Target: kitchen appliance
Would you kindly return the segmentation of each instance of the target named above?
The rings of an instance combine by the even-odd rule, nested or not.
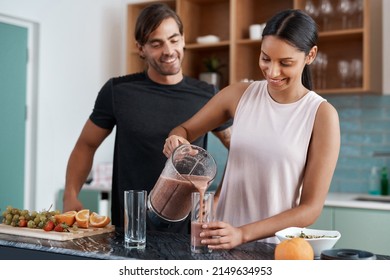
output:
[[[331,250],[326,250],[322,251],[321,255],[321,259],[324,260],[376,260],[376,255],[370,252],[360,250],[350,249],[329,249]]]
[[[176,148],[166,162],[164,169],[155,185],[149,195],[147,203],[149,219],[157,226],[162,227],[169,227],[172,223],[181,222],[187,217],[191,210],[191,193],[196,191],[201,192],[205,192],[216,176],[217,166],[213,157],[203,148],[189,144],[185,144]]]

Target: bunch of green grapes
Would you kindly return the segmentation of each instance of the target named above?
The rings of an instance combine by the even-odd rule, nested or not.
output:
[[[43,210],[39,212],[35,211],[30,212],[29,210],[15,208],[11,206],[7,206],[5,211],[3,211],[2,215],[3,219],[2,221],[4,224],[16,227],[22,227],[37,228],[42,229],[47,222],[47,221],[51,220],[55,223],[55,215],[60,214],[60,210],[51,211]]]

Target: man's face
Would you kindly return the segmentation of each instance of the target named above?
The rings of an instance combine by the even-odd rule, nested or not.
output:
[[[149,66],[148,73],[154,76],[157,75],[167,76],[174,75],[181,73],[181,66],[184,54],[184,37],[180,34],[179,29],[174,19],[168,18],[161,22],[160,26],[155,31],[151,33],[145,45],[140,48],[140,55],[144,56]]]

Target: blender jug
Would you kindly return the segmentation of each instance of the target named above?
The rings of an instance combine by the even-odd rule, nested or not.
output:
[[[204,193],[216,176],[217,166],[215,160],[207,151],[200,147],[188,144],[183,144],[175,149],[170,157],[166,162],[164,169],[148,197],[148,214],[151,221],[157,225],[166,225],[170,223],[183,221],[187,217],[191,210],[191,192],[197,192]]]

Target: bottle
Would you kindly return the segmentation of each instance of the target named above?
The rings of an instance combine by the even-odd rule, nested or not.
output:
[[[372,167],[370,176],[369,181],[369,194],[372,195],[380,195],[381,193],[381,177],[379,172],[378,171],[378,167],[374,166],[375,167]]]
[[[388,179],[387,168],[385,167],[382,168],[381,179],[381,195],[388,195],[389,193],[388,183]]]

